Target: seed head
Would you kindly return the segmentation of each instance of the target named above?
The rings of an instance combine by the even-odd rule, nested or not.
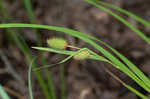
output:
[[[76,60],[82,60],[87,59],[90,55],[89,51],[88,50],[84,50],[76,54],[73,58]]]
[[[62,38],[58,38],[54,37],[56,38],[51,38],[47,40],[48,45],[53,48],[60,49],[66,49],[67,45],[68,45],[66,41],[67,40],[65,40]]]

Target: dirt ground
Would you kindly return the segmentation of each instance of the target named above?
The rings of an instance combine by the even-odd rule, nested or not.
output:
[[[61,26],[69,28],[86,33],[88,33],[106,42],[114,48],[116,49],[129,59],[141,69],[146,75],[150,77],[150,46],[138,36],[131,30],[116,19],[110,15],[99,9],[81,0],[31,0],[36,22],[38,24]],[[106,63],[91,60],[77,61],[72,59],[65,63],[65,77],[66,95],[66,99],[140,99],[134,94],[129,91],[125,88],[117,81],[109,75],[104,69],[104,67],[108,67],[112,71],[126,83],[132,85],[132,86],[145,94],[150,96],[150,94],[147,93],[123,73],[114,68],[110,65]],[[10,43],[7,37],[5,29],[0,29],[0,82],[6,89],[15,91],[17,95],[21,95],[21,99],[29,99],[29,96],[27,82],[27,76],[28,64],[24,56],[19,49],[14,43]],[[102,0],[107,1],[120,7],[128,10],[150,22],[150,0]],[[12,22],[29,23],[28,15],[21,0],[5,0],[4,6]],[[37,29],[42,39],[42,45],[47,47],[46,42],[47,38],[58,36],[64,37],[70,44],[79,47],[87,47],[100,54],[99,52],[89,45],[78,39],[64,34],[59,34],[58,32],[39,29]],[[60,99],[60,66],[49,70],[50,75],[51,74],[55,87],[58,99]],[[32,29],[19,29],[19,33],[24,37],[30,47],[36,45],[36,40]],[[125,16],[118,12],[113,11],[124,18],[136,27],[143,31],[146,35],[150,37],[150,29],[145,27],[129,17]],[[33,92],[35,99],[44,99],[39,86],[36,79],[33,74],[32,80]],[[62,55],[52,53],[44,52],[44,54],[49,64],[56,63],[61,59]],[[37,56],[39,55],[38,51],[31,49],[33,51],[33,55]],[[13,99],[18,99],[14,95],[10,94]],[[41,65],[41,61],[38,57],[39,65]]]

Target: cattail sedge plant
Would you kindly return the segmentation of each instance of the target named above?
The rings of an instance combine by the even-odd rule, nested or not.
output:
[[[85,34],[87,35],[85,37],[84,33],[79,32],[74,30],[60,27],[52,26],[43,25],[33,24],[0,24],[0,28],[21,27],[28,28],[26,27],[35,28],[40,28],[44,29],[53,30],[59,31],[59,33],[63,32],[69,35],[71,35],[80,39],[93,46],[94,47],[103,54],[106,58],[103,57],[98,55],[92,51],[90,49],[89,51],[93,54],[89,56],[89,59],[97,60],[106,62],[110,64],[116,68],[123,72],[131,78],[139,85],[148,92],[150,92],[150,89],[146,83],[145,85],[145,81],[147,84],[149,80],[146,76],[140,74],[140,77],[145,77],[148,81],[144,80],[144,81],[141,79],[132,71],[125,65],[109,52],[107,51],[99,45],[93,41],[95,40],[93,39],[97,40],[96,38],[90,35]],[[60,54],[71,55],[67,57],[68,58],[62,61],[65,61],[69,59],[75,55],[76,55],[77,52],[73,51],[61,50],[50,48],[36,47],[32,47],[43,51],[47,51],[54,52]],[[140,95],[136,93],[140,93],[136,90],[138,92],[132,91],[133,92],[137,95],[143,99],[147,99],[149,98],[145,98],[141,97],[141,94],[146,97],[146,96],[141,93],[140,94]],[[129,88],[127,89],[131,90],[134,88],[129,89]],[[137,71],[137,67],[133,67],[136,68]],[[116,51],[117,50],[113,51],[116,52]],[[138,70],[141,72],[139,69]],[[109,46],[108,47],[109,49]]]
[[[106,62],[111,64],[112,65],[117,66],[105,58],[101,56],[100,56],[94,52],[90,50],[87,48],[80,48],[69,45],[68,45],[67,41],[61,38],[51,38],[47,40],[48,45],[53,49],[54,47],[55,51],[53,51],[49,48],[37,47],[32,47],[32,48],[40,50],[44,50],[48,51],[48,50],[52,52],[55,52],[57,50],[61,50],[59,49],[63,50],[59,52],[63,52],[64,48],[65,50],[67,46],[65,45],[71,46],[71,47],[79,49],[78,51],[74,52],[74,54],[72,54],[66,58],[59,62],[58,63],[46,66],[34,69],[35,70],[39,70],[44,68],[53,67],[57,65],[65,62],[71,58],[73,57],[73,59],[82,61],[83,60],[87,59],[91,56],[97,57],[98,60]],[[133,88],[129,85],[128,85],[115,75],[105,67],[105,71],[109,74],[115,79],[119,82],[125,87],[129,89],[129,90],[133,92],[143,99],[149,99],[141,93],[137,91],[137,90]],[[57,42],[56,44],[53,42]]]
[[[55,64],[49,65],[51,66],[46,66],[38,68],[32,68],[36,71],[41,70],[39,69],[46,68],[56,66],[56,64],[60,64],[65,62],[69,60],[71,58],[82,61],[82,60],[89,59],[101,61],[111,64],[112,66],[126,74],[129,77],[134,81],[142,88],[149,93],[150,93],[150,79],[135,65],[123,55],[109,45],[93,36],[77,31],[74,30],[61,27],[44,25],[34,24],[10,23],[12,24],[0,24],[0,28],[26,28],[41,29],[45,29],[57,31],[60,33],[62,33],[62,32],[72,36],[80,39],[87,43],[93,47],[102,54],[103,54],[104,57],[101,56],[94,52],[90,49],[86,48],[79,48],[68,44],[67,41],[61,38],[56,38],[48,39],[47,42],[49,47],[31,47],[33,48],[42,51],[47,51],[59,54],[67,55],[68,57]],[[122,13],[131,17],[137,21],[141,23],[145,26],[149,28],[150,24],[142,19],[127,11],[104,2],[100,2],[97,0],[83,0],[86,2],[105,11],[106,12],[111,15],[124,24],[137,34],[137,35],[149,44],[150,44],[150,38],[145,35],[145,34],[135,27],[128,22],[120,16],[116,14],[108,8],[110,8],[114,9]],[[148,99],[148,97],[142,93],[128,85],[121,81],[115,76],[113,77],[120,82],[124,86],[141,98],[144,99]],[[116,56],[115,56],[111,53],[98,44],[99,43],[103,45],[112,51]],[[67,50],[66,47],[74,48],[77,50],[75,51]],[[112,76],[114,75],[107,71],[107,72]],[[29,72],[33,71],[31,69],[31,67]],[[31,73],[29,73],[29,76],[31,76]],[[33,65],[31,63],[30,67]],[[32,93],[29,94],[32,95]],[[98,43],[95,42],[97,41]],[[54,47],[53,45],[54,43]],[[121,62],[120,60],[121,58]]]

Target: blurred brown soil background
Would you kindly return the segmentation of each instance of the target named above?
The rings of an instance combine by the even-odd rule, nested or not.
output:
[[[116,19],[111,16],[103,11],[87,3],[82,0],[62,0],[62,12],[60,17],[60,0],[31,0],[34,14],[37,24],[61,26],[69,28],[86,33],[88,33],[106,42],[124,55],[140,68],[147,76],[150,76],[150,46],[132,31]],[[105,63],[91,60],[77,61],[72,59],[65,63],[65,77],[66,95],[66,99],[139,99],[136,95],[132,93],[125,88],[118,82],[105,72],[104,67],[108,67],[112,71],[125,82],[131,85],[135,88],[144,93],[150,96],[150,95],[137,85],[129,78],[123,73],[114,68],[110,65]],[[22,99],[29,99],[29,96],[27,82],[27,76],[28,64],[24,56],[19,49],[14,43],[9,43],[6,34],[6,30],[0,28],[0,78],[0,82],[4,87],[12,90],[18,93],[15,94],[21,95]],[[116,5],[120,7],[128,10],[150,22],[150,0],[103,0]],[[12,22],[29,23],[28,16],[22,0],[4,0],[4,6]],[[87,47],[98,53],[94,48],[80,40],[76,38],[63,34],[59,34],[58,32],[39,29],[38,28],[38,32],[42,39],[42,45],[47,47],[46,41],[48,38],[57,36],[65,38],[69,43],[71,45],[79,47]],[[52,77],[55,87],[58,99],[60,99],[60,66],[49,70],[49,72]],[[24,37],[30,47],[36,45],[36,40],[32,29],[19,29],[19,33]],[[150,37],[150,29],[146,28],[131,18],[127,16],[125,16],[118,12],[115,12],[124,18],[143,32]],[[44,99],[40,88],[34,75],[33,74],[32,80],[33,92],[35,99]],[[62,55],[52,53],[44,52],[44,54],[49,64],[56,63],[61,60]],[[33,51],[33,55],[38,56],[39,52],[35,50],[31,49]],[[13,94],[9,94],[12,99],[18,99]],[[39,66],[41,66],[41,61],[38,57]],[[8,66],[11,65],[11,68]]]

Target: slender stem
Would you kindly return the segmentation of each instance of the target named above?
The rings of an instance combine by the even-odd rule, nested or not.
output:
[[[63,62],[61,65],[60,71],[61,69],[61,76],[60,74],[61,78],[61,99],[65,99],[65,66]],[[60,23],[61,25],[62,22],[63,8],[63,6],[62,2],[63,4],[62,0],[59,0],[59,12],[60,18],[59,17]]]
[[[62,64],[61,65],[61,99],[65,99],[65,67],[64,63]]]
[[[68,45],[66,46],[71,48],[78,49],[82,49],[74,46]]]
[[[134,93],[143,99],[147,99],[149,98],[145,96],[135,89],[128,85],[124,82],[118,77],[114,74],[108,69],[105,67],[105,71],[115,79],[119,82],[125,87],[130,90],[130,91]]]

